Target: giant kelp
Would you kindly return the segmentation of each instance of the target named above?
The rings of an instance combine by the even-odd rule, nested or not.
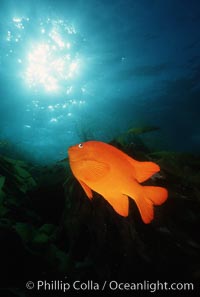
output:
[[[42,167],[1,156],[0,161],[0,233],[1,243],[0,247],[1,263],[1,287],[13,288],[9,292],[10,296],[31,296],[24,288],[25,281],[29,279],[36,280],[40,278],[51,279],[62,279],[66,276],[70,279],[77,279],[86,280],[91,279],[100,281],[114,279],[121,281],[151,280],[176,281],[199,281],[200,269],[200,247],[199,232],[200,220],[199,213],[200,209],[199,156],[169,152],[152,152],[141,147],[142,141],[133,145],[127,142],[119,143],[115,140],[111,143],[140,160],[152,160],[161,166],[161,172],[152,177],[148,184],[166,186],[169,191],[169,198],[165,204],[156,208],[154,221],[148,225],[143,224],[134,202],[130,201],[130,213],[128,218],[121,217],[115,213],[110,205],[96,193],[92,202],[87,198],[79,185],[72,175],[65,163],[60,162],[54,165]],[[17,287],[22,291],[12,291]]]

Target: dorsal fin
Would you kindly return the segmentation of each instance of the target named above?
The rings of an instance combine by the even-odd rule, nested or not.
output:
[[[137,181],[141,183],[142,182],[146,181],[148,179],[154,174],[160,171],[160,167],[155,163],[150,161],[141,162],[137,161],[132,158],[128,156],[127,157],[130,164],[134,167],[135,177]]]

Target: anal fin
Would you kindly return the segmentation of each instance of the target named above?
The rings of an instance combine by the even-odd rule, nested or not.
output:
[[[118,214],[124,217],[127,217],[129,212],[129,204],[128,197],[125,195],[121,194],[117,194],[110,197],[105,197],[103,198],[109,202],[109,203],[114,209]]]

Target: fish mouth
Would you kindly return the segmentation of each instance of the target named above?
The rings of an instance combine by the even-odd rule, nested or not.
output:
[[[68,156],[70,161],[77,161],[78,160],[77,153],[77,148],[74,146],[70,146],[68,149]]]
[[[77,150],[76,146],[70,146],[68,149],[68,154],[72,153],[77,151]]]
[[[71,146],[68,148],[68,152],[70,152],[73,148],[73,146]]]

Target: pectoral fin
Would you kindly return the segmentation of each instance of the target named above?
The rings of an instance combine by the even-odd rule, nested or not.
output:
[[[96,161],[97,160],[83,160],[79,165],[78,169],[79,171],[78,173],[82,180],[87,181],[91,181],[93,182],[98,181],[106,175],[109,171],[109,165],[105,163]]]
[[[128,216],[129,208],[128,196],[122,194],[118,194],[111,197],[104,197],[119,215],[126,217]]]

